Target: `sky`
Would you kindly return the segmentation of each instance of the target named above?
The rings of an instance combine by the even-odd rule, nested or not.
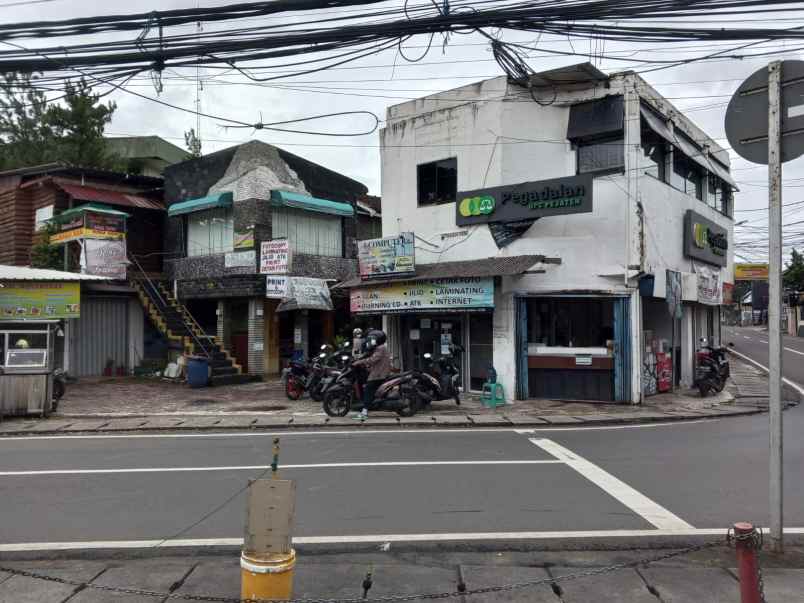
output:
[[[404,44],[402,52],[395,48],[348,65],[315,74],[278,80],[267,85],[251,82],[240,73],[207,68],[164,71],[161,99],[188,109],[250,122],[270,122],[330,112],[366,110],[383,119],[388,107],[403,101],[501,75],[486,40],[477,34],[437,37],[423,60],[409,63],[402,55],[415,58],[425,52],[428,36],[415,37]],[[109,95],[118,105],[107,135],[157,135],[183,147],[185,130],[199,128],[205,154],[253,139],[269,142],[365,183],[372,194],[380,194],[379,132],[361,136],[337,137],[277,133],[223,127],[217,119],[201,118],[119,91]],[[728,147],[723,124],[728,100],[742,81],[770,61],[766,58],[701,62],[644,74],[645,79],[723,147]],[[604,53],[623,60],[598,59],[595,55],[601,45],[584,40],[502,31],[501,38],[546,49],[585,53],[586,57],[552,56],[535,50],[527,59],[536,72],[590,60],[606,73],[644,67],[635,61],[644,58],[670,60],[703,55],[738,43],[646,43],[606,42]],[[0,0],[0,22],[60,19],[94,15],[223,5],[233,3],[220,0],[139,0],[135,3],[118,0],[27,0]],[[736,260],[762,260],[766,255],[761,249],[747,250],[747,241],[767,241],[767,167],[747,162],[732,152],[732,172],[741,190],[735,196],[735,223],[738,240]],[[720,20],[692,20],[696,25],[716,27],[804,27],[804,9],[787,13],[729,16]],[[804,156],[783,165],[783,204],[804,201]],[[339,132],[357,132],[372,128],[374,120],[364,115],[311,121],[306,126]],[[791,242],[803,236],[804,203],[784,208],[785,235]],[[753,48],[783,51],[773,58],[802,59],[797,42],[769,42]],[[130,90],[153,97],[158,95],[147,75],[129,83]],[[280,15],[240,21],[246,26],[262,22],[287,22],[289,17]],[[313,12],[314,17],[348,10],[344,8]],[[22,45],[35,48],[37,40],[21,40]],[[403,0],[388,0],[387,5],[401,5]],[[184,33],[195,32],[195,26],[184,26]]]

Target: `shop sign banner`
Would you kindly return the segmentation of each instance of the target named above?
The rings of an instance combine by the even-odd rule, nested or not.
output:
[[[723,283],[720,269],[702,265],[696,263],[695,267],[698,283],[698,302],[707,305],[720,305],[722,302]]]
[[[769,267],[767,263],[739,263],[735,265],[735,281],[753,281],[757,280],[762,281],[767,281],[769,277]]]
[[[273,239],[275,240],[265,241],[261,243],[260,266],[260,273],[265,274],[287,274],[290,266],[290,256],[289,241],[286,239]]]
[[[45,319],[80,318],[80,284],[76,282],[60,282],[4,281],[0,291],[0,316],[4,319]]]
[[[253,250],[249,251],[231,252],[225,254],[224,258],[225,268],[242,267],[249,267],[253,269],[256,263],[256,252]]]
[[[593,178],[589,173],[575,176],[460,192],[457,197],[456,210],[456,224],[461,226],[497,222],[520,222],[550,216],[578,213],[588,213],[593,211]]]
[[[670,270],[666,270],[666,302],[670,316],[676,319],[681,319],[683,310],[682,303],[682,283],[681,272]]]
[[[288,297],[288,276],[274,276],[268,275],[266,278],[266,298],[277,299],[284,299]]]
[[[329,288],[326,281],[322,279],[303,277],[290,277],[288,284],[288,294],[287,298],[296,302],[296,306],[300,309],[317,310],[324,310],[331,311],[333,308]]]
[[[249,250],[255,248],[254,227],[247,227],[249,228],[235,229],[234,234],[234,243],[233,245],[235,250]]]
[[[688,257],[718,266],[726,266],[728,253],[728,235],[727,230],[692,210],[688,210],[685,215],[684,224],[684,255]]]
[[[392,313],[407,312],[478,310],[494,308],[494,277],[485,278],[466,278],[438,279],[423,281],[412,281],[352,289],[350,293],[350,307],[352,313]]]
[[[415,238],[413,232],[403,232],[396,236],[368,240],[358,241],[358,256],[359,272],[362,279],[369,279],[373,277],[406,274],[415,272],[415,250],[414,246]]]
[[[125,240],[106,240],[86,239],[84,243],[84,273],[98,276],[102,276],[114,279],[125,279],[128,263]]]
[[[125,231],[125,218],[122,216],[118,216],[85,212],[85,229],[87,233],[85,236],[93,236],[97,238],[119,239],[124,237]]]

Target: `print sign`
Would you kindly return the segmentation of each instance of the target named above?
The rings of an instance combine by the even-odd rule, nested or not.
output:
[[[265,274],[288,274],[290,267],[290,254],[289,241],[286,239],[274,239],[269,241],[263,241],[261,245],[260,264],[260,273]]]

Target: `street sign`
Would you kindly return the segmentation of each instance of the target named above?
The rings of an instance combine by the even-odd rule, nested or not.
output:
[[[767,66],[758,70],[743,82],[733,96],[728,106],[725,119],[725,127],[728,140],[734,151],[750,162],[761,164],[768,164],[768,127],[769,88],[768,83],[769,71]],[[789,60],[781,62],[781,162],[787,162],[804,154],[804,61]]]

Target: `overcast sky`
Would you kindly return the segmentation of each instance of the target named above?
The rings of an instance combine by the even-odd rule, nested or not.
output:
[[[318,74],[271,82],[271,86],[252,83],[240,74],[202,68],[201,111],[247,121],[274,121],[335,111],[368,110],[383,118],[388,106],[437,91],[445,90],[501,74],[484,39],[476,35],[453,35],[446,46],[438,35],[428,55],[418,63],[407,62],[394,50]],[[726,103],[741,81],[768,62],[768,57],[692,64],[645,74],[644,78],[724,147],[728,147],[723,126]],[[199,125],[205,154],[254,138],[272,143],[365,183],[374,195],[380,192],[378,134],[343,138],[282,134],[222,128],[216,120],[204,118]],[[230,4],[220,0],[140,0],[136,2],[83,0],[46,0],[22,6],[8,6],[16,0],[0,0],[0,21],[59,19],[104,14]],[[183,147],[183,132],[196,125],[196,117],[119,91],[111,95],[119,107],[107,132],[111,135],[158,135]],[[751,164],[732,154],[732,170],[741,190],[736,197],[736,221],[749,220],[748,224],[737,228],[742,240],[766,238],[766,217],[764,211],[753,211],[767,206],[767,167]],[[673,59],[702,55],[737,43],[713,45],[699,42],[638,44],[608,42],[604,52],[625,59],[596,61],[597,66],[606,72],[643,67],[632,61],[639,59]],[[196,107],[196,70],[164,72],[162,99],[189,109]],[[788,26],[804,25],[804,11],[762,16],[733,16],[706,24],[717,27]],[[503,32],[503,40],[527,41],[541,48],[590,53],[590,42]],[[804,200],[804,157],[784,165],[784,204]],[[347,118],[310,122],[307,126],[342,132],[355,132],[372,126],[371,118]],[[546,56],[534,51],[528,62],[536,72],[583,61],[581,57]],[[785,224],[804,220],[804,204],[785,209]],[[154,97],[157,93],[146,77],[131,83],[131,89]],[[421,54],[428,37],[408,41],[407,55]],[[772,50],[798,47],[796,43],[771,42],[759,47]],[[288,18],[277,16],[243,21],[276,23]],[[801,53],[790,50],[779,57],[798,60]],[[800,225],[793,225],[785,233],[804,232]],[[25,40],[20,43],[32,48],[37,41]],[[403,3],[389,0],[388,5]],[[186,34],[194,27],[184,27]]]

